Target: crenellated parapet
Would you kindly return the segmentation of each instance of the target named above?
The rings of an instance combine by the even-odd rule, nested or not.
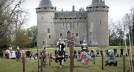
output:
[[[77,11],[74,12],[70,11],[65,11],[63,12],[56,12],[55,15],[55,19],[86,19],[87,17],[86,11],[81,12]]]
[[[56,7],[43,7],[41,8],[36,8],[36,13],[41,12],[55,12],[56,11]]]
[[[109,7],[107,6],[89,6],[91,7],[87,7],[87,11],[90,12],[108,12],[109,11]]]

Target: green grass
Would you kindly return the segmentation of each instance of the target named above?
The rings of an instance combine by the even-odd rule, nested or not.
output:
[[[75,59],[75,63],[74,72],[123,72],[123,61],[122,59],[124,58],[120,57],[116,58],[118,62],[118,66],[117,67],[111,66],[104,66],[104,70],[101,69],[101,57],[96,57],[96,64],[93,64],[93,61],[89,61],[89,64],[88,65],[84,65],[80,62],[77,62]],[[0,72],[22,72],[22,63],[21,61],[17,62],[16,60],[0,59]],[[43,67],[43,72],[69,72],[69,63],[70,63],[69,59],[64,63],[64,67],[62,68],[59,67],[59,64],[58,64],[54,62],[55,61],[51,62],[51,66],[47,65],[44,69]],[[26,59],[26,72],[37,72],[37,60],[32,60]],[[126,56],[126,72],[129,68],[129,60]],[[48,52],[52,52],[55,50],[52,48],[48,48],[47,50]],[[34,52],[38,51],[37,50],[35,47],[35,49],[31,48],[33,49],[28,49]],[[107,48],[106,48],[103,50],[107,49],[111,49],[116,48],[114,47],[109,47]],[[119,52],[120,47],[116,47],[118,50],[118,54]],[[75,48],[75,50],[79,50],[81,48]],[[105,56],[104,61],[107,59]],[[95,50],[97,49],[95,48],[91,48]],[[68,51],[68,49],[65,50]]]
[[[118,64],[118,66],[117,67],[111,66],[105,66],[103,71],[102,69],[101,71],[101,57],[97,57],[96,60],[96,64],[93,64],[93,63],[91,60],[88,65],[84,65],[80,62],[77,62],[75,59],[75,65],[74,72],[123,72],[123,64],[122,57],[117,58]],[[21,61],[17,62],[18,61],[14,60],[0,59],[0,72],[22,72],[22,65]],[[64,67],[62,68],[60,68],[58,64],[53,61],[51,64],[51,66],[47,65],[43,70],[45,71],[43,72],[69,72],[69,60],[64,63]],[[26,72],[37,72],[37,60],[28,60],[27,58],[26,65]],[[129,68],[129,61],[130,60],[126,59],[126,72]],[[106,61],[106,58],[105,59]]]

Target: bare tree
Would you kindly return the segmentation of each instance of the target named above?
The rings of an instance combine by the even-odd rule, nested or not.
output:
[[[129,38],[129,34],[130,36],[130,40],[132,41],[130,41],[133,45],[134,41],[134,9],[131,9],[130,13],[128,13],[123,17],[122,22],[123,22],[125,35],[127,39],[127,44],[129,42],[128,40]]]
[[[24,1],[25,0],[0,0],[0,37],[1,35],[0,39],[0,43],[2,43],[0,47],[4,45],[8,45],[8,43],[9,43],[11,39],[10,40],[10,35],[14,33],[20,29],[22,25],[23,23],[24,25],[25,16],[26,12],[21,8],[21,6]]]

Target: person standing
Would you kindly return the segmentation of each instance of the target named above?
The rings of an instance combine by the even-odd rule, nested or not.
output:
[[[10,50],[8,49],[5,50],[5,55],[6,59],[9,59],[10,57],[9,58]]]
[[[16,60],[19,61],[21,56],[21,52],[20,51],[19,46],[17,46],[17,49],[15,53],[16,55]]]
[[[89,60],[87,56],[87,52],[83,51],[83,53],[82,51],[80,56],[83,64],[88,64]]]

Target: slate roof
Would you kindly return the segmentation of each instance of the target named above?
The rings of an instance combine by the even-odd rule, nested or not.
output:
[[[39,6],[39,8],[46,7],[52,7],[51,1],[49,0],[41,0]]]

